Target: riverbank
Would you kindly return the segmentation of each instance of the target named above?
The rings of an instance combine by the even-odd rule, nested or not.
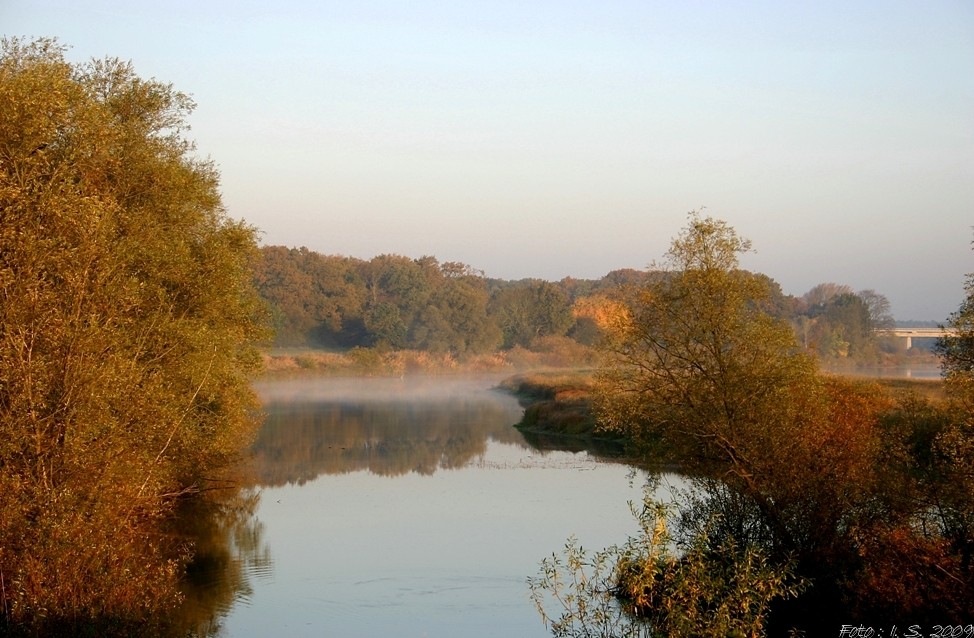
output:
[[[493,353],[458,357],[448,353],[434,353],[412,350],[393,351],[370,348],[355,348],[345,351],[334,351],[303,349],[275,349],[263,353],[264,377],[271,378],[306,376],[388,376],[499,373],[515,374],[535,369],[566,369],[595,366],[596,354],[593,349],[566,338],[547,338],[540,341],[537,348],[530,350],[519,347]]]
[[[516,426],[523,431],[581,437],[598,437],[592,402],[592,395],[594,388],[594,374],[591,370],[535,372],[515,375],[501,382],[500,387],[517,397],[525,409],[523,420]]]
[[[556,370],[518,374],[506,379],[500,384],[503,389],[517,396],[525,408],[524,417],[516,427],[525,432],[554,436],[589,439],[619,440],[618,435],[599,431],[593,409],[594,370]],[[875,384],[895,400],[911,394],[935,403],[945,400],[943,381],[939,378],[866,378],[860,375],[823,372],[853,378],[860,382]]]
[[[263,355],[265,379],[296,378],[311,376],[342,377],[401,377],[415,375],[510,374],[499,386],[517,397],[525,409],[523,419],[517,426],[521,431],[538,435],[619,442],[618,435],[598,431],[592,403],[594,385],[595,355],[593,350],[566,340],[552,340],[544,349],[535,351],[519,348],[487,354],[458,358],[448,353],[435,354],[422,351],[386,351],[368,348],[357,348],[339,352],[305,349],[282,349],[267,351]],[[911,393],[934,402],[944,400],[943,383],[931,366],[920,378],[894,376],[896,368],[882,368],[882,375],[875,375],[854,368],[822,371],[879,385],[894,398]]]

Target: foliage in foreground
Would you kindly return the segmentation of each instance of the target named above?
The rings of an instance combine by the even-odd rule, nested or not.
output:
[[[106,631],[125,633],[131,622],[143,627],[152,613],[169,610],[179,601],[175,584],[186,556],[185,549],[158,530],[178,497],[206,490],[253,435],[257,405],[247,375],[260,364],[251,344],[262,335],[261,305],[251,283],[256,246],[254,230],[225,217],[215,167],[194,157],[192,144],[182,137],[192,102],[166,84],[139,78],[128,64],[112,59],[73,66],[55,41],[4,40],[0,62],[0,346],[0,619],[9,625],[64,632],[104,619]]]
[[[974,613],[974,478],[974,438],[972,374],[962,347],[971,329],[963,323],[964,308],[953,318],[960,335],[948,345],[960,349],[945,366],[948,402],[936,406],[916,397],[894,401],[874,385],[820,375],[785,323],[769,312],[770,290],[766,281],[738,269],[738,254],[751,249],[726,223],[692,213],[687,229],[673,243],[662,276],[647,283],[616,316],[605,344],[607,359],[595,391],[601,424],[652,450],[662,450],[709,486],[683,516],[684,527],[691,535],[705,532],[720,547],[758,547],[773,561],[795,560],[796,573],[814,583],[781,619],[802,629],[824,631],[822,610],[842,609],[850,620],[875,621],[901,618],[916,622],[960,622]]]
[[[620,547],[614,546],[590,555],[571,538],[566,545],[563,556],[553,555],[542,563],[541,576],[528,579],[532,599],[553,636],[576,638],[697,638],[754,637],[763,636],[771,601],[795,596],[804,586],[794,575],[791,564],[771,564],[760,548],[739,546],[730,539],[715,545],[704,529],[677,547],[667,529],[668,507],[646,497],[640,509],[632,508],[639,525],[639,533]]]

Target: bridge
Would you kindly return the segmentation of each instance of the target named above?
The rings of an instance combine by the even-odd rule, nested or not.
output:
[[[954,336],[958,334],[956,330],[939,327],[934,328],[897,328],[877,331],[880,335],[900,337],[906,339],[906,349],[912,348],[912,338],[938,338],[948,336]]]

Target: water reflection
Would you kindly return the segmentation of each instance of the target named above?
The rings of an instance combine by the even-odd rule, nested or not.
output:
[[[520,419],[520,408],[510,400],[501,401],[480,381],[419,379],[332,380],[311,380],[262,386],[267,417],[253,448],[255,469],[261,486],[276,486],[294,483],[301,485],[323,474],[337,474],[366,470],[377,475],[397,476],[413,472],[427,476],[438,470],[461,467],[485,451],[488,439],[508,443],[524,441],[511,425]]]
[[[187,589],[189,616],[197,636],[327,635],[548,636],[527,597],[525,578],[536,571],[538,562],[573,534],[594,548],[622,540],[636,529],[626,501],[640,499],[641,478],[632,479],[628,465],[602,462],[584,451],[539,451],[511,426],[523,415],[516,399],[491,389],[498,379],[406,379],[311,380],[260,385],[267,419],[253,448],[253,483],[261,498],[250,516],[243,507],[236,518],[198,517],[203,543]]]
[[[251,578],[269,575],[272,571],[273,563],[269,548],[263,538],[264,525],[253,515],[259,503],[259,494],[251,489],[242,489],[233,493],[224,493],[220,499],[186,503],[180,513],[178,532],[193,541],[194,551],[182,588],[185,599],[181,612],[181,635],[200,636],[217,636],[221,628],[221,620],[236,603],[247,601],[253,592]]]

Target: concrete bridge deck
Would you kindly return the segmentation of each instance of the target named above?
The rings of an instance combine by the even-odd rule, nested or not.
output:
[[[912,338],[937,338],[956,335],[957,331],[950,329],[940,327],[930,328],[922,327],[920,328],[897,328],[877,331],[883,335],[887,335],[904,338],[906,339],[906,345],[907,349],[912,348]]]

